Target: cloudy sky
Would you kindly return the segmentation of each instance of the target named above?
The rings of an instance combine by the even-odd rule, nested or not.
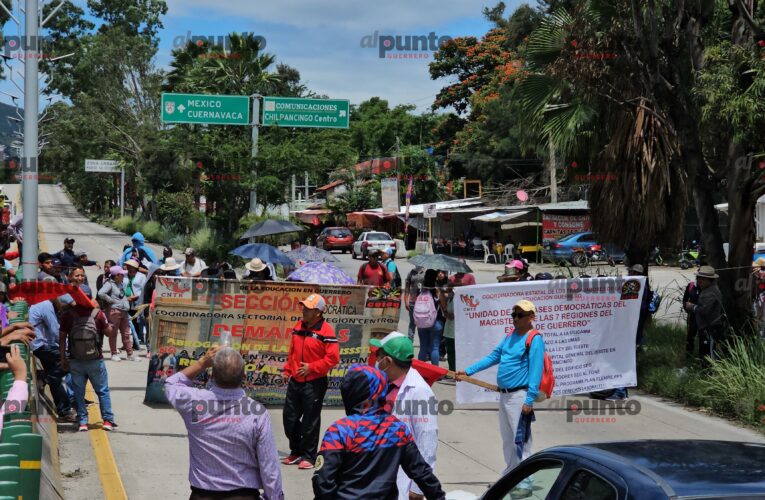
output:
[[[422,52],[430,58],[404,59],[379,58],[379,49],[361,47],[362,37],[374,35],[427,36],[432,32],[437,36],[482,36],[491,26],[482,16],[483,7],[495,5],[496,1],[472,0],[390,0],[384,1],[320,0],[168,0],[169,11],[165,17],[157,63],[164,67],[169,62],[174,40],[188,35],[223,36],[232,31],[253,33],[266,38],[266,51],[276,55],[278,61],[298,69],[304,82],[312,90],[332,98],[350,99],[354,104],[375,96],[387,99],[392,105],[409,103],[415,104],[421,112],[431,105],[436,94],[447,82],[430,80],[427,64],[432,61],[432,52]],[[519,0],[508,0],[507,13],[511,12],[523,2]]]

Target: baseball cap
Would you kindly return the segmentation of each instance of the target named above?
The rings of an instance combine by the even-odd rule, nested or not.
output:
[[[52,260],[52,264],[55,266],[60,266],[62,265],[62,261],[58,258],[53,258]]]
[[[65,305],[70,305],[74,303],[74,299],[72,298],[70,294],[65,294],[58,297],[59,302]]]
[[[119,274],[126,275],[127,273],[128,272],[121,267],[117,265],[109,267],[109,272],[111,276],[115,276]]]
[[[629,272],[630,271],[642,274],[644,271],[644,267],[640,264],[635,264],[629,268]]]
[[[323,312],[326,306],[326,301],[321,295],[317,294],[311,294],[305,299],[299,302],[307,308],[312,309],[317,309]]]
[[[189,256],[191,255],[195,255],[195,251],[193,248],[189,247],[185,249],[184,254],[185,255]]]
[[[370,340],[370,345],[382,349],[386,355],[403,362],[409,361],[413,359],[414,355],[413,343],[408,337],[400,332],[395,331],[390,333],[382,339],[374,339]]]
[[[534,304],[530,301],[525,299],[517,302],[513,307],[514,308],[519,308],[524,311],[529,312],[536,314],[536,308]]]
[[[67,243],[74,243],[75,241],[75,239],[73,238],[65,238],[64,242]]]

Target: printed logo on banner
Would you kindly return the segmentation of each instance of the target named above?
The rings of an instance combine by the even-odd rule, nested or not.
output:
[[[476,309],[480,305],[480,301],[476,300],[473,295],[460,295],[461,300],[466,306],[465,310],[471,311]]]
[[[637,299],[640,295],[641,285],[639,281],[635,280],[629,280],[622,286],[621,300]]]

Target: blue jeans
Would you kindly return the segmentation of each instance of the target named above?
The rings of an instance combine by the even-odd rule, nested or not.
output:
[[[140,349],[140,344],[138,335],[135,326],[132,321],[128,318],[128,323],[130,328],[134,350],[137,351]]]
[[[103,420],[113,422],[114,418],[112,411],[110,395],[108,383],[108,376],[104,360],[100,359],[84,361],[71,359],[69,362],[70,371],[75,397],[75,402],[78,419],[80,424],[88,424],[88,415],[85,402],[85,393],[86,383],[89,379],[99,400],[101,415]]]
[[[440,342],[444,327],[443,319],[438,319],[432,327],[428,328],[418,328],[418,333],[420,341],[420,349],[418,355],[418,359],[426,362],[429,357],[432,364],[437,365],[439,364],[440,358],[439,350]]]
[[[412,303],[409,308],[409,317],[408,336],[412,341],[414,338],[416,327],[413,316],[414,308],[414,304]]]
[[[40,361],[43,367],[45,374],[44,382],[48,385],[54,400],[56,407],[57,415],[62,416],[67,415],[71,409],[69,396],[64,381],[67,375],[61,366],[60,359],[60,355],[58,346],[43,345],[34,350],[33,353]]]

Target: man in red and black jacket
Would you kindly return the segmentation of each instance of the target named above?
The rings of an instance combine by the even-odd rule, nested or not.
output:
[[[283,421],[285,432],[289,440],[290,454],[281,462],[286,465],[298,464],[299,469],[313,469],[316,456],[320,433],[320,417],[323,401],[328,385],[327,373],[339,363],[339,345],[333,329],[322,317],[327,303],[324,298],[317,294],[312,294],[302,301],[303,320],[298,322],[293,329],[288,357],[284,370],[284,376],[289,379],[283,413]]]
[[[347,417],[335,421],[325,433],[312,481],[315,500],[357,500],[371,498],[382,500],[395,500],[400,497],[396,482],[399,465],[419,487],[427,500],[441,500],[445,498],[445,493],[431,468],[419,452],[409,427],[384,409],[388,385],[385,374],[370,366],[356,364],[351,366],[342,381],[340,389]]]

